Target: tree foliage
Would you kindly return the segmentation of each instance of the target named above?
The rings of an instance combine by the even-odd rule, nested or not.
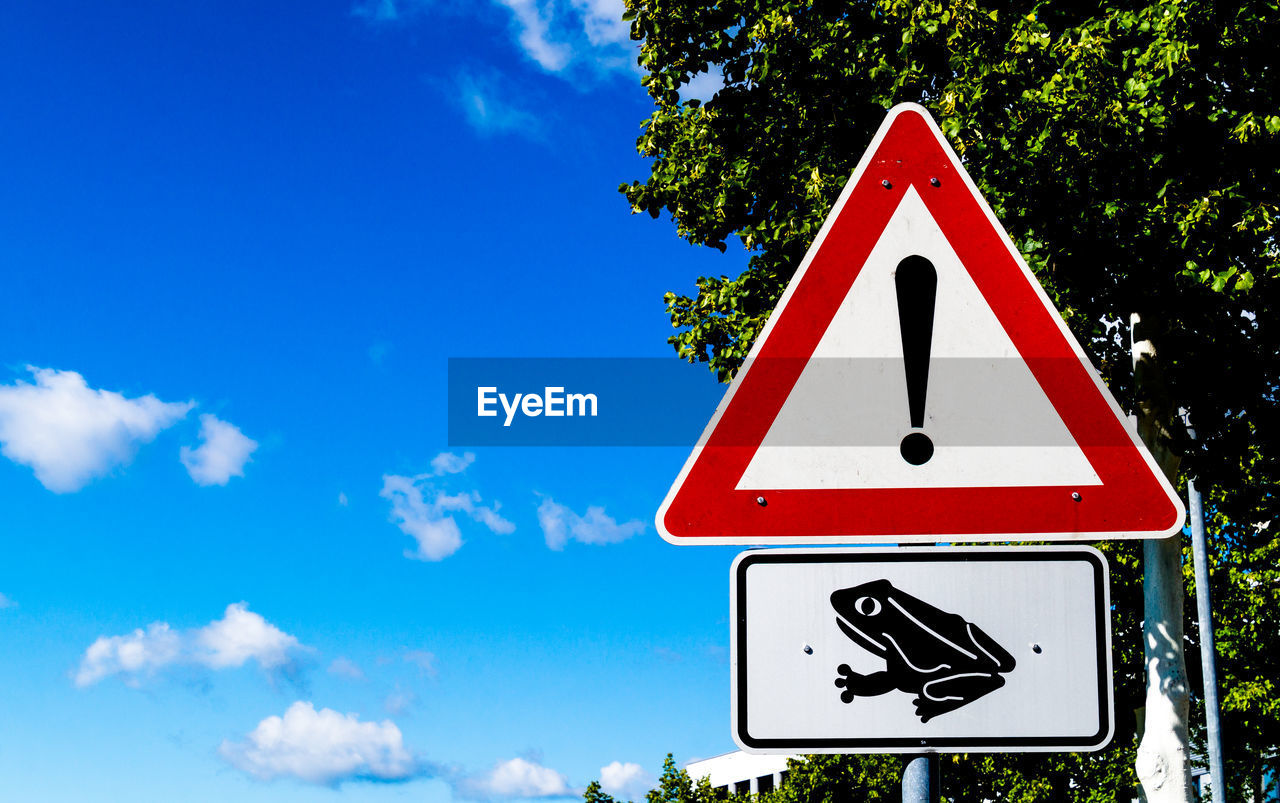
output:
[[[1131,392],[1126,343],[1113,326],[1134,310],[1164,324],[1159,338],[1175,402],[1194,411],[1202,441],[1190,453],[1197,471],[1216,486],[1246,470],[1274,480],[1278,417],[1275,392],[1280,346],[1275,320],[1280,264],[1273,222],[1280,211],[1280,68],[1280,14],[1276,0],[1224,3],[1164,1],[1123,10],[1096,3],[850,2],[821,0],[627,0],[654,108],[637,145],[653,161],[649,180],[621,187],[633,209],[657,216],[667,211],[686,240],[723,249],[734,236],[753,254],[740,277],[702,277],[694,295],[667,295],[677,351],[686,359],[706,361],[725,380],[735,372],[890,104],[910,99],[930,108],[1033,269],[1121,399]],[[710,69],[726,83],[707,103],[681,99],[681,87]],[[1267,520],[1275,502],[1268,497],[1263,507],[1240,519]]]
[[[687,771],[677,767],[672,754],[668,753],[664,761],[663,770],[659,778],[657,786],[646,795],[646,803],[715,803],[716,799],[707,778],[702,778],[695,782],[690,777]]]
[[[1232,789],[1239,790],[1241,799],[1250,792],[1275,794],[1277,777],[1264,775],[1267,763],[1275,773],[1277,748],[1280,744],[1280,648],[1276,641],[1280,628],[1280,539],[1263,540],[1256,526],[1236,523],[1218,511],[1210,520],[1218,536],[1210,545],[1216,651],[1221,683],[1220,698],[1223,711],[1222,732]],[[1189,673],[1199,683],[1199,660]],[[1190,631],[1197,640],[1199,631]]]
[[[931,110],[989,203],[1122,404],[1132,407],[1133,391],[1125,324],[1131,311],[1154,323],[1169,395],[1165,416],[1185,407],[1194,415],[1199,441],[1171,427],[1185,472],[1198,476],[1214,516],[1214,582],[1230,763],[1237,787],[1257,781],[1262,749],[1280,744],[1277,605],[1276,534],[1280,367],[1280,254],[1275,225],[1280,199],[1280,0],[1159,0],[1135,3],[938,0],[625,0],[653,108],[636,145],[651,166],[649,178],[620,187],[634,212],[671,216],[680,238],[724,251],[735,238],[751,254],[742,275],[700,277],[691,292],[666,294],[678,356],[706,363],[726,382],[736,371],[889,106],[915,100]],[[1140,700],[1141,648],[1135,633],[1139,596],[1130,609],[1117,604],[1118,714],[1122,724]],[[1082,764],[1075,778],[1093,785],[1131,749],[1131,720],[1111,750]],[[1112,547],[1116,583],[1136,588],[1132,550]],[[706,103],[687,97],[689,81],[708,72],[724,83]]]
[[[593,780],[585,789],[583,795],[584,803],[617,803],[615,799],[610,795],[604,792],[600,783],[598,780]]]
[[[788,772],[782,784],[773,791],[760,796],[760,803],[850,803],[854,801],[897,801],[901,799],[901,778],[905,762],[895,756],[813,755],[806,761],[788,761]]]

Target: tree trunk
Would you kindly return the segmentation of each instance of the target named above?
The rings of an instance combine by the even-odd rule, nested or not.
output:
[[[1144,730],[1134,765],[1147,803],[1192,803],[1196,798],[1191,784],[1188,743],[1189,693],[1183,646],[1183,591],[1181,535],[1144,541],[1144,616],[1143,633],[1147,683]],[[1168,425],[1174,418],[1150,333],[1150,321],[1135,313],[1131,315],[1131,344],[1139,434],[1172,484],[1176,480],[1180,457],[1171,451]]]

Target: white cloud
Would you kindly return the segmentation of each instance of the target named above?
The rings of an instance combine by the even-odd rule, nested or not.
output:
[[[474,800],[559,797],[574,795],[563,774],[527,759],[518,757],[497,764],[488,772],[478,776],[472,776],[461,779],[455,784],[455,790],[460,797]]]
[[[345,657],[339,656],[332,661],[328,668],[328,672],[333,675],[351,680],[363,680],[365,676],[362,670],[356,663]]]
[[[17,603],[5,594],[0,592],[0,609],[3,609],[17,607]]]
[[[82,376],[76,372],[27,366],[36,381],[33,385],[17,379],[12,385],[0,385],[0,454],[15,462],[33,468],[36,478],[49,490],[60,493],[77,491],[93,479],[131,461],[139,445],[152,441],[159,432],[185,417],[194,402],[167,403],[150,394],[130,399],[117,392],[90,388]]]
[[[434,473],[438,476],[449,474],[456,474],[465,471],[475,460],[475,454],[470,452],[460,455],[456,455],[451,452],[442,452],[432,459],[430,464]]]
[[[269,623],[259,614],[247,610],[247,603],[239,602],[227,606],[223,619],[214,621],[194,633],[195,654],[200,663],[215,669],[241,666],[249,660],[254,660],[265,669],[274,669],[289,663],[301,646],[295,637],[285,633]]]
[[[75,684],[80,687],[91,685],[110,675],[119,674],[125,676],[125,682],[135,686],[141,677],[151,675],[160,669],[179,660],[183,652],[182,639],[167,623],[158,622],[150,625],[146,631],[139,628],[129,635],[100,637],[86,650],[74,679]]]
[[[424,650],[412,650],[405,653],[404,660],[418,667],[420,672],[432,678],[436,677],[438,673],[436,662],[436,656],[431,652]]]
[[[581,76],[585,69],[604,75],[617,71],[639,72],[636,62],[639,44],[630,41],[630,23],[622,21],[624,0],[490,0],[489,5],[503,10],[508,14],[515,45],[541,70],[553,74]],[[477,13],[482,3],[463,3],[459,0],[356,0],[350,13],[371,25],[394,26],[432,14],[449,13]]]
[[[499,514],[499,505],[485,506],[479,494],[474,492],[449,494],[432,486],[429,481],[436,473],[414,476],[384,475],[380,496],[392,502],[391,520],[397,523],[402,531],[415,539],[419,547],[414,551],[406,551],[406,557],[427,561],[440,561],[457,551],[463,542],[455,514],[464,514],[482,524],[494,533],[507,534],[514,531],[515,525]],[[439,462],[448,468],[466,459],[444,453],[433,460],[433,467]],[[454,460],[442,460],[446,455]]]
[[[411,691],[403,690],[397,685],[396,689],[387,695],[383,704],[386,711],[393,715],[399,715],[405,713],[416,702],[417,698],[415,694]]]
[[[456,75],[453,89],[454,97],[468,123],[481,135],[517,134],[534,139],[540,138],[542,134],[542,125],[538,118],[511,98],[517,93],[507,87],[505,82],[497,72],[462,71]]]
[[[565,68],[573,56],[572,48],[567,43],[550,41],[551,26],[554,15],[553,3],[547,2],[540,4],[535,0],[493,0],[511,11],[517,32],[518,42],[527,55],[549,72],[559,72]]]
[[[642,766],[635,763],[614,761],[600,769],[600,782],[602,790],[611,796],[631,800],[641,799],[653,787],[655,780],[653,776],[644,770]]]
[[[202,414],[200,418],[201,425],[200,436],[202,443],[195,448],[183,446],[180,451],[180,460],[193,480],[200,486],[216,485],[225,486],[232,476],[243,476],[244,465],[250,460],[250,456],[258,447],[258,443],[244,435],[239,428],[210,414]]]
[[[388,719],[380,723],[360,721],[355,714],[343,714],[328,708],[316,710],[311,702],[298,701],[292,704],[283,715],[264,718],[241,742],[224,741],[219,750],[224,759],[237,768],[261,780],[289,777],[320,785],[336,785],[344,781],[360,779],[395,781],[410,779],[419,772],[416,761],[404,746],[401,730]]]
[[[621,524],[606,514],[603,507],[590,505],[584,515],[578,515],[565,505],[557,503],[552,498],[544,498],[538,509],[538,518],[548,547],[557,551],[563,550],[569,539],[588,544],[603,544],[618,543],[644,531],[645,525],[641,520],[632,520]]]
[[[613,44],[623,44],[629,42],[630,23],[621,20],[624,9],[622,0],[571,0],[571,5],[580,15],[583,29],[589,42],[594,46],[601,47]]]
[[[630,24],[622,21],[623,0],[571,0],[567,3],[554,0],[491,0],[496,4],[509,10],[519,46],[529,58],[546,72],[562,74],[583,66],[605,73],[617,70],[634,69],[638,45],[629,41]]]
[[[298,655],[308,651],[295,637],[280,630],[240,602],[228,605],[224,617],[203,627],[185,631],[174,631],[167,622],[157,622],[126,635],[100,637],[86,650],[73,680],[79,688],[92,685],[109,676],[120,675],[126,684],[136,686],[140,681],[171,665],[184,664],[216,669],[240,667],[252,659],[267,671],[286,668],[294,664]]]
[[[380,495],[392,502],[392,521],[398,520],[400,529],[418,542],[417,553],[406,552],[406,556],[429,561],[439,561],[451,555],[461,547],[462,541],[460,530],[454,518],[442,515],[441,510],[435,503],[429,504],[423,499],[422,490],[415,485],[412,478],[395,475],[383,475],[384,485]]]

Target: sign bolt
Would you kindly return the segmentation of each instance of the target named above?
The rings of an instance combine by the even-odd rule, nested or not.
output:
[[[884,188],[889,189],[893,186],[888,179],[884,179],[881,183]]]
[[[805,644],[803,647],[804,654],[811,655],[813,654],[813,649],[811,645]]]
[[[762,507],[767,506],[767,499],[763,496],[758,496],[756,499],[757,504]]]
[[[1032,652],[1036,654],[1041,654],[1043,650],[1039,644],[1033,643],[1031,647]]]
[[[1082,501],[1082,495],[1078,492],[1072,492],[1072,499],[1077,502]]]
[[[940,180],[936,177],[931,177],[929,181],[930,185],[934,187],[940,187]]]

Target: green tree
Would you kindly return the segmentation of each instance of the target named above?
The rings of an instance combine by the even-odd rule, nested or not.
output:
[[[897,756],[855,755],[812,755],[801,761],[789,760],[787,774],[782,784],[773,791],[760,796],[760,803],[850,803],[866,801],[896,801],[901,799],[901,778],[903,763]]]
[[[1232,790],[1238,790],[1240,799],[1276,791],[1274,775],[1268,789],[1263,771],[1268,761],[1275,768],[1275,752],[1280,742],[1280,655],[1275,636],[1280,630],[1280,539],[1261,540],[1254,525],[1236,523],[1217,512],[1210,521],[1219,536],[1210,546],[1210,564],[1214,570],[1212,586],[1219,671],[1224,679],[1220,694],[1223,710],[1222,732]],[[1192,671],[1198,683],[1198,662]]]
[[[1280,58],[1272,44],[1280,34],[1277,2],[1160,2],[1128,11],[1095,4],[777,0],[628,0],[627,7],[656,109],[645,123],[637,148],[653,161],[649,180],[621,187],[633,210],[659,216],[665,209],[687,241],[724,249],[735,235],[751,253],[749,268],[737,278],[702,277],[696,295],[667,295],[668,310],[679,332],[670,339],[682,358],[706,361],[725,380],[737,369],[889,105],[910,99],[932,109],[975,180],[1119,398],[1133,397],[1126,344],[1113,327],[1136,310],[1154,320],[1174,403],[1194,410],[1200,443],[1178,443],[1206,485],[1239,487],[1245,469],[1257,488],[1275,479],[1279,335],[1274,322],[1280,266],[1273,221],[1280,210]],[[1276,499],[1257,493],[1238,496],[1223,513],[1249,523],[1274,518]],[[709,68],[724,76],[725,86],[707,103],[681,99],[680,88]]]
[[[583,799],[585,803],[618,803],[611,795],[604,792],[598,780],[593,780],[586,788],[583,795]]]
[[[1280,386],[1280,253],[1273,224],[1280,208],[1280,14],[1276,0],[1163,0],[1135,3],[944,0],[626,0],[654,108],[636,144],[651,163],[649,178],[620,187],[634,212],[670,215],[684,240],[724,250],[735,237],[751,255],[742,275],[700,277],[694,292],[667,294],[675,351],[686,360],[705,362],[725,381],[737,370],[889,105],[920,101],[934,114],[977,184],[1121,403],[1144,412],[1158,442],[1198,480],[1215,515],[1214,590],[1222,632],[1222,671],[1233,786],[1258,782],[1264,748],[1280,739],[1273,655],[1280,654],[1276,624],[1275,530]],[[1025,776],[1034,761],[1048,762],[1045,779],[1077,762],[1081,782],[1132,759],[1132,718],[1123,707],[1140,700],[1141,658],[1128,610],[1118,608],[1117,639],[1126,638],[1117,716],[1127,725],[1107,752],[1082,759],[1003,759]],[[1159,350],[1166,393],[1142,397],[1136,391],[1124,329],[1135,312]],[[724,86],[705,104],[681,96],[689,80],[706,71],[723,78]],[[1116,549],[1116,583],[1135,586],[1133,550]],[[1173,417],[1180,407],[1192,410],[1200,440],[1191,443]],[[1110,793],[1127,796],[1134,780],[1131,770],[1113,785]]]
[[[654,789],[647,793],[646,798],[647,803],[715,803],[715,796],[707,778],[701,778],[695,783],[690,777],[687,771],[676,766],[672,754],[668,753],[664,761],[662,772]]]

